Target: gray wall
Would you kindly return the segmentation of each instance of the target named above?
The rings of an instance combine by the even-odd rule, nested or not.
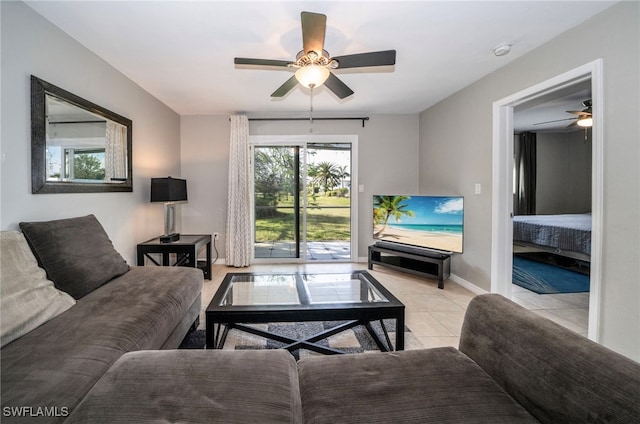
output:
[[[215,243],[219,257],[223,258],[225,251],[225,236],[227,201],[230,129],[229,116],[181,116],[181,145],[182,177],[188,181],[189,203],[182,205],[182,227],[185,233],[206,234],[220,233],[220,238]],[[215,250],[213,256],[214,260],[216,256]]]
[[[117,249],[130,264],[135,264],[135,245],[163,231],[163,206],[149,203],[150,176],[180,175],[180,123],[179,116],[101,59],[47,21],[23,3],[1,1],[1,49],[2,115],[1,144],[1,205],[0,226],[3,230],[16,229],[19,222],[73,217],[94,213],[102,223]],[[31,74],[133,120],[133,193],[74,194],[31,194],[30,163],[30,78]]]
[[[537,133],[537,177],[536,214],[543,214],[586,213],[591,212],[591,188],[592,176],[591,171],[592,145],[590,135],[585,142],[584,131],[576,131],[568,133]]]
[[[600,58],[604,61],[604,233],[600,336],[602,344],[640,361],[640,292],[638,259],[640,255],[640,181],[638,162],[640,156],[640,130],[638,126],[640,82],[640,2],[621,2],[590,20],[564,33],[537,49],[453,95],[420,114],[420,191],[441,189],[465,195],[465,254],[454,257],[451,271],[486,290],[490,289],[492,141],[492,102]],[[483,194],[474,196],[472,187],[475,182],[483,183]]]
[[[312,135],[358,135],[358,183],[364,185],[364,192],[360,193],[354,188],[353,198],[358,201],[358,258],[366,258],[367,246],[372,243],[372,195],[383,193],[397,193],[416,194],[418,190],[418,115],[372,115],[363,129],[360,121],[314,121]],[[219,232],[221,236],[219,247],[220,255],[224,256],[228,171],[228,159],[230,127],[228,116],[183,116],[181,135],[182,175],[188,180],[190,201],[183,208],[183,228],[195,231]],[[308,134],[310,129],[308,121],[251,121],[250,126],[250,135],[293,135]]]

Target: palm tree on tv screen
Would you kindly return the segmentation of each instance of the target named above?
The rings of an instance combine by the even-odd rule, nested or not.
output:
[[[411,217],[415,216],[414,211],[406,209],[408,206],[404,201],[410,199],[410,196],[374,196],[374,218],[373,216],[374,226],[382,223],[382,228],[374,234],[375,238],[379,237],[386,229],[389,218],[393,217],[397,223],[403,216]]]

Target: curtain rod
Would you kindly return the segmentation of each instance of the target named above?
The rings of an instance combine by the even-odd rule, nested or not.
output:
[[[355,120],[362,121],[362,127],[365,128],[365,122],[369,120],[369,117],[344,117],[328,118],[319,117],[311,119],[313,120]],[[310,120],[310,118],[248,118],[249,121],[306,121]]]

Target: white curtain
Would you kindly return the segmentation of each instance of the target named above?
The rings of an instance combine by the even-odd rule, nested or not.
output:
[[[106,125],[105,148],[105,179],[107,182],[112,181],[112,178],[122,179],[127,177],[127,128],[117,123],[107,120]]]
[[[228,207],[226,238],[226,264],[235,267],[245,267],[250,265],[252,256],[250,206],[250,188],[249,179],[250,175],[249,146],[249,125],[247,116],[235,115],[231,118],[229,174]]]

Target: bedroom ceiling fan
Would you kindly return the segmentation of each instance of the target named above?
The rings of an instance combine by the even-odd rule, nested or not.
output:
[[[569,113],[576,115],[576,117],[542,122],[536,123],[532,125],[541,125],[551,123],[571,120],[576,121],[572,123],[567,127],[575,126],[579,126],[587,128],[592,126],[592,103],[591,98],[582,102],[584,109],[577,111],[565,111]]]
[[[331,71],[337,69],[395,65],[396,50],[379,51],[331,57],[324,47],[327,15],[309,12],[301,12],[301,20],[303,44],[303,49],[296,56],[296,61],[243,58],[234,58],[235,65],[266,66],[289,68],[296,68],[295,74],[270,95],[273,97],[283,97],[299,83],[304,86],[312,89],[323,84],[337,96],[343,99],[355,93]]]

